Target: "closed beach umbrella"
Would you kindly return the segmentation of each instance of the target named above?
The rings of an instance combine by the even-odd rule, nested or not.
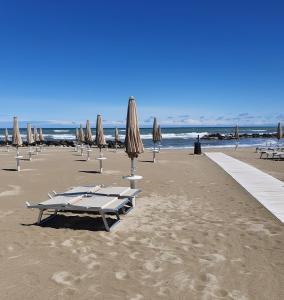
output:
[[[236,140],[235,150],[237,150],[239,139],[239,129],[238,125],[236,125],[235,130],[234,136]]]
[[[80,142],[82,143],[86,140],[85,139],[83,128],[81,123],[80,126],[78,137]]]
[[[96,128],[96,144],[100,149],[100,151],[102,147],[106,144],[103,130],[102,121],[101,115],[97,115]]]
[[[17,117],[14,117],[13,120],[13,127],[12,140],[12,144],[17,147],[22,145],[22,138],[21,138],[19,129]]]
[[[38,156],[38,149],[37,144],[39,139],[38,134],[37,128],[35,126],[34,129],[33,135],[34,141],[36,148],[36,153]]]
[[[41,144],[44,142],[43,131],[42,133],[42,128],[40,128],[39,131],[39,140]]]
[[[120,141],[118,128],[115,128],[114,138],[115,146],[115,147],[117,151],[117,145],[119,142]]]
[[[36,127],[34,127],[33,137],[34,139],[34,143],[37,144],[38,140],[38,132]]]
[[[278,141],[283,137],[283,133],[281,124],[279,121],[277,128],[277,134],[276,134]]]
[[[120,141],[118,128],[115,128],[114,140],[116,144],[117,143]]]
[[[30,123],[27,123],[27,132],[26,136],[27,140],[27,144],[29,145],[33,143],[33,139],[32,132],[31,128]]]
[[[86,123],[85,137],[85,141],[89,144],[92,144],[93,140],[92,133],[89,120],[87,120]]]
[[[156,144],[159,140],[159,134],[157,120],[155,116],[153,123],[152,134],[152,140],[154,144],[153,157],[153,162],[155,162],[156,151],[155,147],[156,149]]]
[[[144,150],[143,144],[141,140],[137,116],[135,99],[131,96],[129,98],[127,115],[126,126],[126,131],[125,142],[126,152],[131,160],[131,176],[135,176],[135,170],[134,159],[138,157]],[[131,188],[135,187],[135,185],[134,181],[131,181]]]
[[[75,138],[78,143],[79,141],[79,130],[77,127],[75,130]]]
[[[4,137],[4,141],[7,145],[9,141],[9,137],[7,128],[5,130]]]
[[[239,140],[239,129],[238,125],[236,125],[235,130],[235,134],[234,135],[235,139]]]
[[[153,123],[152,134],[152,138],[154,145],[155,148],[155,144],[159,141],[159,134],[157,120],[155,116]]]

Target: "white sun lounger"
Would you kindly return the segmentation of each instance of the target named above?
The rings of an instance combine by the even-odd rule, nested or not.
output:
[[[124,209],[125,205],[129,202],[129,198],[124,198],[120,199],[117,197],[110,196],[92,195],[69,196],[59,195],[38,204],[33,205],[27,202],[26,204],[27,208],[38,208],[40,212],[39,213],[37,224],[41,224],[46,221],[57,215],[58,212],[74,212],[97,213],[101,215],[106,231],[110,231],[110,229],[120,221],[119,212],[120,209]],[[108,223],[105,215],[109,213],[116,214],[116,221],[111,227]],[[53,214],[47,218],[43,220],[42,219],[43,212],[47,210],[52,210]]]
[[[78,186],[66,191],[62,193],[57,193],[53,191],[54,195],[71,195],[88,194],[92,194],[106,196],[115,196],[121,198],[128,198],[132,206],[135,206],[135,197],[142,191],[139,189],[132,189],[129,187],[118,187],[110,186],[106,187],[96,186]]]

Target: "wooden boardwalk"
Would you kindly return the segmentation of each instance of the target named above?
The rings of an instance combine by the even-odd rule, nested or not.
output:
[[[221,167],[241,185],[245,189],[257,200],[277,218],[284,224],[284,182],[283,182],[252,166],[248,164],[220,152],[210,152],[205,153],[209,158]]]

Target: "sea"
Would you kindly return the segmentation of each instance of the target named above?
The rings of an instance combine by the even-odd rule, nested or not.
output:
[[[193,147],[198,135],[201,137],[208,134],[219,133],[224,135],[233,134],[235,129],[231,127],[215,127],[165,127],[161,128],[162,134],[162,140],[159,146],[164,149],[189,149]],[[277,140],[273,138],[262,138],[261,135],[267,133],[276,133],[276,127],[259,127],[239,127],[240,134],[253,134],[257,133],[261,136],[258,138],[241,138],[239,142],[239,147],[248,147],[272,145],[277,143]],[[75,140],[75,128],[42,128],[45,140]],[[235,147],[235,140],[201,140],[202,147],[205,148],[228,147]],[[152,128],[140,128],[141,137],[145,148],[153,148],[152,137]],[[114,128],[105,128],[104,132],[106,140],[114,140]],[[119,128],[119,132],[121,141],[124,141],[125,135],[125,128]],[[23,140],[25,140],[26,134],[26,129],[21,127],[20,132]],[[0,131],[0,140],[2,140],[4,136],[4,131],[3,127]],[[12,129],[7,129],[11,138]],[[92,129],[94,135],[96,129]]]

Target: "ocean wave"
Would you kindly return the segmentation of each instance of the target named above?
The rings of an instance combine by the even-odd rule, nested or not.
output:
[[[57,130],[53,130],[53,132],[59,133],[70,132],[70,130],[59,130],[55,129]]]
[[[257,129],[259,130],[250,130],[253,132],[267,132],[267,130]]]

